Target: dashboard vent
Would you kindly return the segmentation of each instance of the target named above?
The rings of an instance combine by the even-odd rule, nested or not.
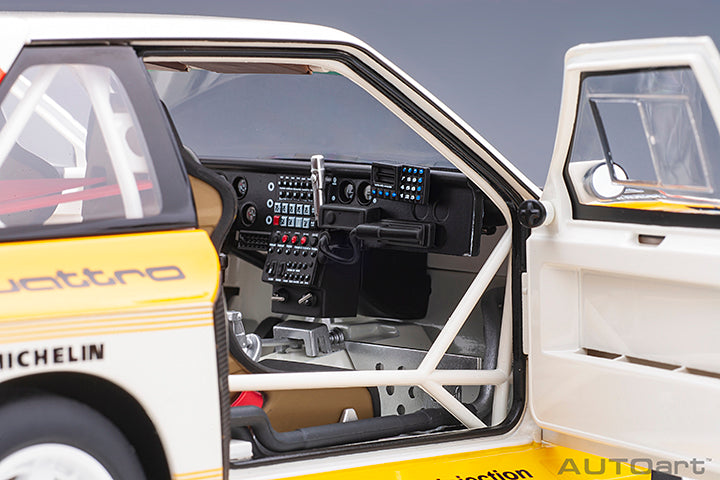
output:
[[[240,249],[261,250],[267,250],[269,247],[270,233],[262,233],[242,231],[238,231],[236,234],[236,247]]]
[[[372,167],[372,176],[373,184],[385,188],[395,189],[397,175],[397,171],[396,167],[387,165],[373,164]]]

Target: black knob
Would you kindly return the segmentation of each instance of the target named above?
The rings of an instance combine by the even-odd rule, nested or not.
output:
[[[518,219],[521,225],[531,229],[539,226],[543,224],[547,217],[547,211],[544,205],[539,201],[532,198],[521,203],[518,210]]]

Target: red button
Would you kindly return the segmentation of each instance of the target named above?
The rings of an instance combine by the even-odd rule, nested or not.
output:
[[[303,236],[300,240],[300,245],[305,246],[308,240],[308,238],[306,236]]]
[[[278,226],[280,222],[280,215],[275,215],[273,218],[273,225]]]
[[[286,234],[284,234],[281,239],[282,244],[283,243],[287,243],[288,239],[288,235]]]
[[[298,237],[295,235],[293,235],[292,239],[291,237],[291,242],[292,244],[296,244],[298,240]]]

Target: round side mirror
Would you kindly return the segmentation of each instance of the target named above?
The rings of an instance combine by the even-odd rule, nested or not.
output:
[[[618,183],[614,180],[628,180],[627,174],[623,168],[616,164],[613,164],[614,179],[610,174],[610,170],[607,163],[601,163],[590,169],[585,176],[584,183],[586,190],[591,194],[600,199],[611,199],[620,196],[625,190],[625,185]]]

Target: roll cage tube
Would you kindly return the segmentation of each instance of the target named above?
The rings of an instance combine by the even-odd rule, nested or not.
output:
[[[83,82],[95,109],[102,134],[107,146],[113,170],[116,176],[121,195],[126,218],[143,218],[143,210],[140,195],[134,175],[130,167],[130,162],[127,157],[128,151],[124,146],[126,143],[115,126],[116,116],[110,103],[108,86],[110,82],[109,74],[103,75],[99,72],[92,69],[79,66],[75,68]]]
[[[106,75],[94,70],[92,65],[74,65],[73,69],[86,90],[98,117],[98,122],[104,139],[108,146],[108,151],[113,169],[117,179],[126,219],[143,218],[143,210],[139,190],[127,157],[128,152],[124,146],[125,142],[115,126],[116,120],[110,101],[108,87],[110,80]],[[46,92],[62,65],[45,65],[39,77],[25,89],[24,94],[20,95],[19,103],[7,120],[5,127],[0,132],[0,167],[1,167],[40,103],[47,103]],[[78,144],[76,135],[66,136],[72,131],[67,128],[57,129],[63,125],[53,118],[52,126],[66,137],[74,145]]]
[[[508,228],[460,301],[418,368],[413,370],[347,371],[309,372],[242,375],[230,375],[228,379],[230,391],[259,390],[286,390],[386,386],[392,385],[419,386],[464,425],[469,428],[487,427],[481,419],[445,389],[443,385],[500,385],[494,403],[498,410],[493,415],[493,420],[502,420],[507,412],[507,389],[502,390],[502,385],[507,383],[510,377],[511,348],[512,342],[510,336],[511,309],[508,302],[511,295],[506,295],[501,331],[498,364],[497,368],[490,370],[437,370],[438,363],[448,349],[481,297],[509,254],[511,247],[512,230]]]
[[[74,118],[71,113],[47,95],[43,95],[39,105],[35,108],[35,113],[73,146],[78,163],[78,168],[84,169],[86,165],[85,156],[87,136],[87,129]],[[11,88],[10,93],[19,100],[26,96],[29,89],[33,84],[25,77],[20,75]]]

